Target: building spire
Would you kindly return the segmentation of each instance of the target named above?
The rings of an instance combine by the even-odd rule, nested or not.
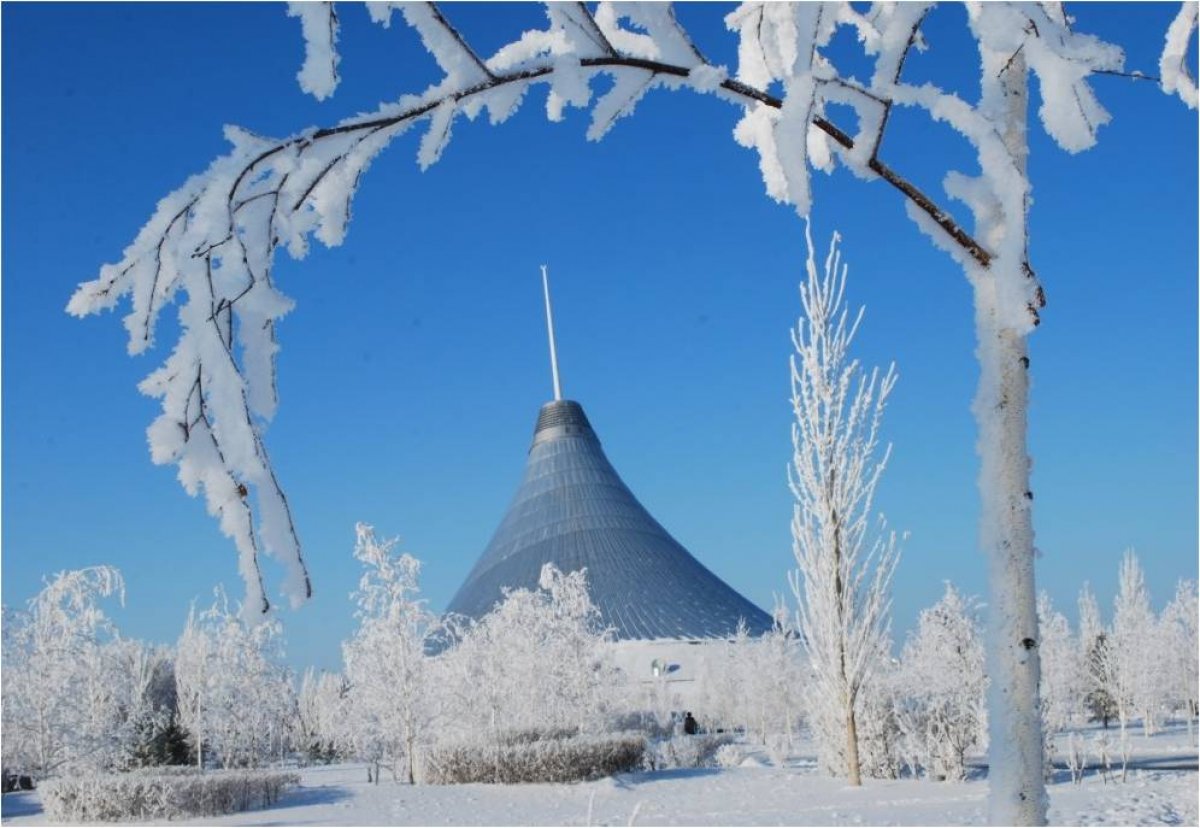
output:
[[[550,355],[555,401],[560,401],[562,397],[556,350],[556,345],[548,280],[547,265],[542,265],[541,270],[543,286]]]

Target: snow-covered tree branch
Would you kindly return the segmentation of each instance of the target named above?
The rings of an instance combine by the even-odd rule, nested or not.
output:
[[[457,116],[475,119],[485,108],[493,125],[511,117],[532,85],[548,85],[547,116],[558,121],[566,106],[587,106],[592,100],[590,82],[601,74],[612,77],[614,86],[595,101],[589,138],[599,139],[655,87],[712,93],[745,109],[734,137],[758,149],[769,194],[808,213],[808,144],[820,147],[812,162],[828,169],[836,148],[854,169],[892,183],[927,221],[984,268],[994,256],[930,198],[877,156],[890,100],[842,80],[819,52],[838,25],[853,24],[869,44],[890,44],[898,29],[905,33],[899,48],[881,53],[877,80],[893,84],[922,17],[915,10],[866,18],[836,4],[745,5],[727,19],[740,36],[740,76],[707,62],[667,7],[600,5],[594,14],[584,4],[550,4],[547,29],[526,32],[484,61],[435,7],[427,4],[397,4],[406,22],[416,29],[446,76],[420,95],[408,95],[369,114],[276,140],[227,126],[231,151],[164,199],[118,263],[104,267],[98,279],[80,286],[67,309],[80,316],[110,309],[130,295],[132,309],[125,319],[131,354],[151,349],[160,312],[180,295],[181,335],[165,364],[142,382],[141,391],[162,400],[162,413],[148,431],[154,462],[178,464],[180,481],[191,495],[204,492],[209,509],[239,550],[240,570],[251,594],[246,607],[268,607],[258,562],[260,551],[278,557],[289,570],[284,592],[296,603],[312,592],[292,515],[267,453],[262,435],[276,408],[275,324],[292,306],[271,280],[274,255],[281,244],[297,259],[305,255],[311,236],[332,247],[344,240],[356,185],[376,155],[418,121],[430,121],[417,153],[422,169],[439,160]],[[297,4],[290,12],[300,18],[309,52],[299,78],[304,89],[321,98],[336,87],[337,17],[329,4]],[[821,114],[825,100],[849,100],[876,130],[851,137]],[[810,62],[784,65],[794,37],[807,38]],[[371,4],[372,17],[387,26],[394,5]],[[783,99],[764,91],[773,80],[785,80]],[[813,103],[794,113],[807,94]]]

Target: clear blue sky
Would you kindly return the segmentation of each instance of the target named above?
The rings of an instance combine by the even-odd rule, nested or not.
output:
[[[703,562],[751,599],[768,609],[792,565],[785,467],[790,457],[788,357],[804,254],[802,222],[764,195],[755,156],[730,138],[738,110],[707,95],[654,92],[599,145],[584,140],[587,115],[573,109],[563,124],[546,123],[540,90],[506,126],[460,122],[443,160],[423,175],[415,166],[417,132],[394,143],[365,176],[346,243],[297,263],[280,253],[276,282],[298,305],[279,327],[281,409],[266,438],[295,511],[317,593],[304,609],[283,612],[293,663],[335,667],[352,623],[354,521],[368,521],[424,561],[424,590],[435,608],[444,606],[490,537],[517,483],[537,410],[551,395],[537,264],[551,264],[565,394],[584,403],[613,462],[650,511]],[[3,602],[19,605],[36,591],[42,574],[103,562],[119,566],[128,581],[128,607],[113,612],[127,635],[173,642],[193,597],[204,601],[219,581],[240,595],[234,552],[198,500],[186,498],[172,468],[151,465],[143,432],[158,408],[134,386],[163,360],[173,321],[151,355],[128,358],[119,314],[75,321],[62,310],[74,287],[117,258],[163,196],[225,151],[221,128],[227,122],[277,137],[374,107],[434,81],[436,68],[409,29],[373,27],[359,6],[342,9],[342,88],[323,105],[300,93],[294,77],[303,56],[298,23],[277,4],[7,4],[3,5]],[[1157,606],[1197,567],[1197,115],[1150,84],[1101,77],[1094,86],[1114,117],[1095,149],[1070,157],[1032,129],[1032,256],[1050,300],[1032,343],[1032,440],[1039,583],[1069,615],[1085,578],[1109,607],[1122,550],[1137,547]],[[820,245],[839,227],[851,268],[851,300],[869,306],[857,350],[867,365],[897,361],[901,377],[884,426],[895,452],[877,501],[894,526],[911,532],[894,585],[897,639],[949,581],[982,595],[985,563],[977,549],[976,434],[969,410],[977,375],[970,294],[961,272],[914,229],[895,191],[842,173],[816,177],[815,233]],[[1124,45],[1130,67],[1152,71],[1175,4],[1077,5],[1077,27]],[[932,192],[948,163],[970,171],[969,151],[946,130],[903,112],[887,139],[885,159]],[[907,68],[970,94],[977,72],[960,7],[944,7],[929,21],[930,50]],[[485,53],[541,21],[540,6],[449,6],[449,16]],[[680,14],[710,58],[732,65],[736,46],[715,6],[682,6]]]

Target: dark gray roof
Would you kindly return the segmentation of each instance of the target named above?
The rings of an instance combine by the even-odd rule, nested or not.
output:
[[[733,636],[741,619],[755,636],[771,629],[772,619],[713,574],[682,547],[639,503],[609,462],[580,404],[566,400],[547,403],[540,411],[523,478],[510,507],[489,544],[448,607],[448,611],[479,619],[502,598],[502,588],[536,588],[543,564],[550,562],[566,573],[586,567],[590,595],[618,639],[697,639]]]

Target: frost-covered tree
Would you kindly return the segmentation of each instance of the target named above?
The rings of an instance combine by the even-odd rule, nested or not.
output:
[[[969,752],[981,748],[986,742],[984,653],[975,604],[962,596],[948,583],[943,597],[932,607],[921,612],[917,627],[905,643],[894,683],[896,715],[905,743],[904,753],[910,766],[923,768],[927,776],[954,781],[964,779],[966,770],[965,759]]]
[[[711,645],[703,680],[698,716],[707,729],[742,730],[749,740],[775,750],[781,744],[790,745],[801,720],[807,686],[807,669],[802,646],[797,637],[778,630],[756,637],[749,636],[744,626],[740,626],[736,636],[727,642],[715,642]]]
[[[197,614],[193,606],[176,647],[175,674],[180,721],[195,752],[197,764],[203,769],[206,755],[214,756],[222,767],[256,767],[281,754],[287,742],[295,702],[290,674],[282,664],[282,629],[276,618],[248,624],[231,610],[223,590],[217,589],[212,607]]]
[[[348,683],[344,676],[323,671],[319,673],[310,668],[304,674],[297,696],[296,722],[294,728],[294,743],[307,759],[329,762],[341,753],[352,741],[351,736]]]
[[[25,613],[6,613],[3,655],[3,746],[5,767],[26,769],[39,777],[77,771],[117,769],[134,764],[140,742],[163,714],[150,691],[153,674],[153,656],[145,645],[121,639],[114,625],[100,606],[100,599],[115,596],[124,601],[124,582],[118,570],[107,565],[57,573],[31,601]]]
[[[427,742],[435,711],[434,689],[430,683],[430,659],[426,654],[427,645],[438,626],[438,616],[429,611],[419,592],[420,562],[410,555],[394,553],[397,540],[378,541],[372,527],[358,523],[354,556],[365,566],[355,595],[359,628],[343,648],[348,694],[348,734],[358,756],[375,763],[374,779],[378,781],[379,766],[387,763],[396,779],[401,777],[411,784],[415,782],[414,759],[418,746]]]
[[[1038,599],[1038,618],[1041,635],[1041,674],[1040,697],[1046,765],[1048,778],[1056,735],[1074,723],[1082,708],[1082,692],[1084,684],[1079,665],[1079,648],[1066,617],[1054,609],[1049,594],[1042,590]]]
[[[1108,633],[1102,621],[1098,604],[1089,584],[1085,582],[1078,599],[1078,609],[1080,622],[1079,651],[1083,699],[1087,712],[1093,720],[1101,720],[1106,730],[1109,722],[1116,714],[1111,673],[1109,667],[1110,662]]]
[[[553,735],[571,732],[600,732],[606,728],[612,715],[621,711],[625,684],[613,664],[609,631],[600,623],[600,616],[587,591],[585,570],[564,574],[551,564],[544,565],[537,590],[514,589],[487,615],[465,628],[452,648],[437,658],[437,689],[441,710],[439,734],[450,740],[497,743],[515,733],[527,731]]]
[[[1129,721],[1137,715],[1141,716],[1144,730],[1148,736],[1152,731],[1162,696],[1161,660],[1158,650],[1158,626],[1153,612],[1140,563],[1133,550],[1127,550],[1121,562],[1118,583],[1118,592],[1115,599],[1110,646],[1108,650],[1108,668],[1111,672],[1114,702],[1123,735]]]
[[[784,736],[787,745],[791,747],[794,735],[802,720],[808,688],[805,680],[807,675],[803,647],[798,638],[779,628],[752,641],[748,666],[750,671],[749,694],[750,711],[747,717],[748,733],[757,734],[762,743],[771,746],[772,736]]]
[[[830,172],[838,160],[864,180],[881,180],[902,194],[909,216],[962,267],[974,291],[981,374],[975,409],[980,432],[981,541],[989,560],[993,717],[990,816],[996,822],[1045,822],[1037,696],[1038,671],[1031,504],[1026,436],[1028,377],[1027,337],[1038,322],[1044,294],[1029,260],[1028,214],[1031,186],[1026,167],[1029,73],[1038,78],[1042,101],[1037,113],[1049,136],[1070,153],[1089,148],[1109,117],[1087,84],[1092,74],[1123,72],[1121,49],[1074,30],[1061,4],[985,2],[966,6],[967,24],[978,55],[979,98],[974,102],[928,81],[910,84],[903,75],[910,51],[930,46],[922,30],[931,3],[879,4],[862,10],[849,3],[743,3],[725,18],[739,40],[737,68],[713,65],[677,21],[669,5],[548,3],[546,28],[524,32],[488,57],[478,54],[433,4],[380,2],[367,7],[373,19],[388,26],[397,8],[442,68],[442,77],[420,95],[393,96],[377,110],[277,140],[230,127],[231,151],[167,196],[121,258],[76,292],[67,309],[77,315],[99,312],[131,294],[133,311],[125,318],[131,352],[150,349],[161,309],[181,294],[180,338],[164,365],[141,384],[142,391],[162,400],[162,414],[148,430],[154,462],[176,464],[188,493],[204,492],[210,511],[237,546],[250,607],[268,607],[257,560],[263,550],[287,565],[286,594],[299,603],[311,592],[291,514],[266,452],[262,432],[275,410],[275,321],[292,306],[271,280],[275,251],[282,246],[294,257],[304,256],[311,237],[333,246],[344,240],[351,199],[363,172],[381,150],[419,121],[429,125],[417,153],[422,169],[439,160],[460,115],[500,123],[512,116],[534,85],[548,87],[547,116],[560,121],[566,107],[592,105],[592,80],[605,75],[610,82],[595,101],[589,137],[598,140],[654,87],[713,94],[741,109],[734,140],[757,151],[768,195],[807,216],[811,207],[810,166]],[[895,107],[913,109],[960,132],[979,164],[978,176],[948,171],[942,182],[946,196],[964,203],[973,216],[973,232],[880,155]],[[337,18],[329,4],[296,4],[308,49],[299,84],[321,100],[338,84]],[[1162,88],[1194,108],[1198,94],[1185,57],[1197,17],[1195,4],[1186,2],[1166,36],[1160,66]],[[828,48],[841,29],[850,29],[873,64],[863,80],[840,72]],[[851,106],[858,119],[854,134],[836,125],[827,111],[828,104]]]
[[[1164,611],[1160,620],[1166,670],[1169,704],[1173,710],[1182,711],[1187,721],[1189,734],[1193,735],[1194,720],[1200,711],[1200,636],[1197,632],[1200,619],[1196,581],[1182,580],[1178,582],[1175,595]]]
[[[859,697],[876,664],[885,654],[889,627],[890,583],[897,559],[895,534],[874,526],[872,510],[875,491],[890,454],[890,447],[879,449],[878,432],[885,406],[896,380],[894,365],[881,375],[876,368],[867,374],[849,350],[865,309],[852,316],[844,301],[847,267],[842,263],[835,233],[822,273],[818,272],[808,237],[807,277],[800,287],[803,315],[793,332],[794,353],[791,359],[794,452],[788,478],[795,500],[792,523],[793,549],[798,568],[788,575],[797,604],[798,628],[814,674],[808,713],[823,769],[861,785],[858,729]]]

